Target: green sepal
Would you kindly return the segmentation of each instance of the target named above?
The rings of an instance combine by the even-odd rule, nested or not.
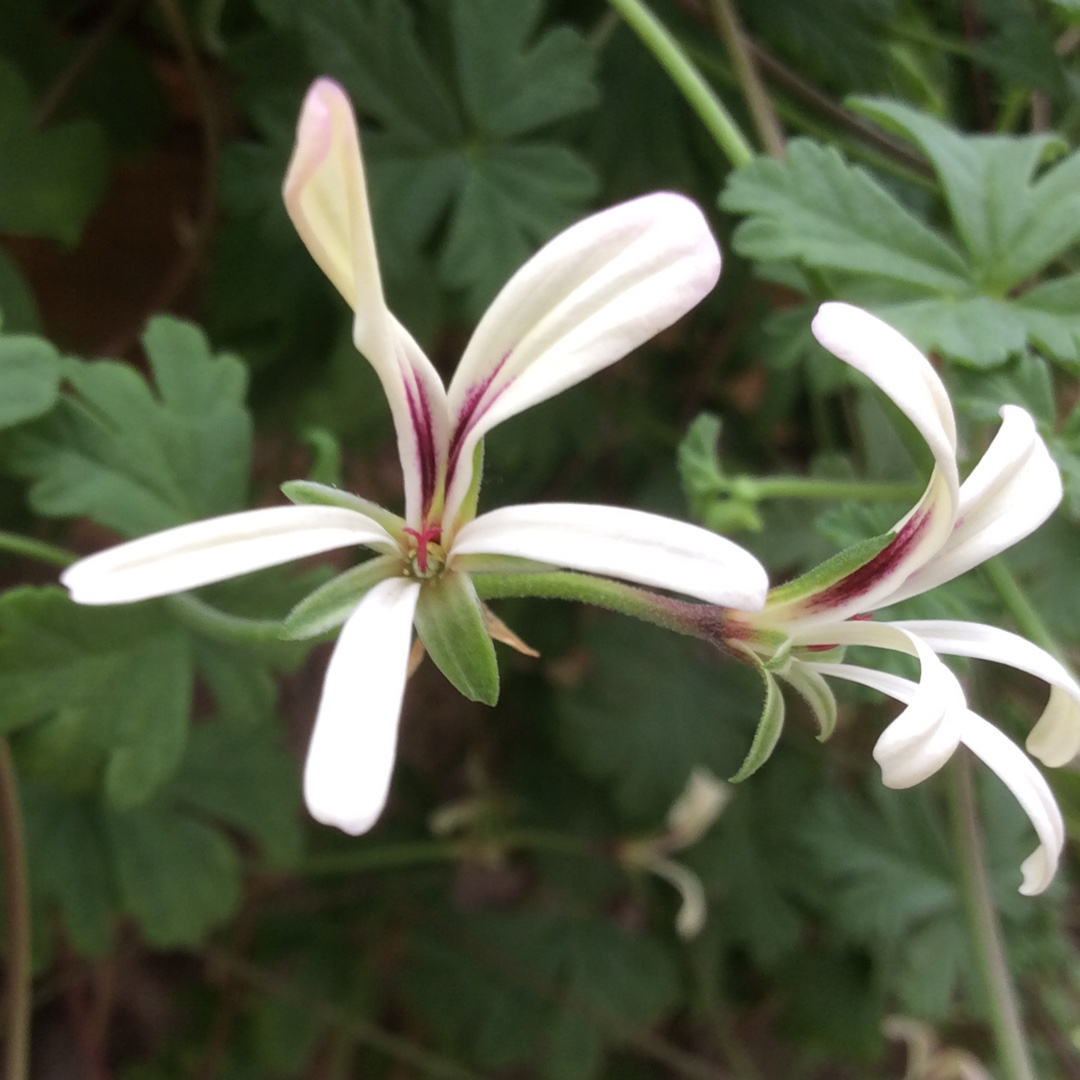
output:
[[[486,627],[480,600],[469,576],[451,570],[423,584],[416,611],[416,629],[431,658],[451,683],[465,696],[488,705],[494,705],[498,699],[499,681],[498,670],[494,647]]]
[[[774,643],[772,655],[764,662],[764,666],[767,671],[781,675],[785,674],[791,663],[792,655],[792,641],[791,637],[776,630],[760,636],[777,637],[781,640]]]
[[[373,502],[351,493],[311,480],[292,480],[281,484],[281,491],[292,503],[300,505],[326,505],[342,507],[365,515],[381,525],[396,538],[400,538],[406,523],[404,519]]]
[[[469,487],[461,503],[454,522],[455,529],[459,528],[476,517],[480,488],[482,479],[484,456],[484,442],[482,438],[476,445],[473,456],[471,478]]]
[[[784,698],[772,673],[760,664],[759,669],[764,681],[766,693],[763,708],[750,750],[739,769],[729,780],[733,783],[738,783],[746,779],[759,769],[770,757],[778,741],[783,728],[785,713]]]
[[[770,590],[765,606],[766,610],[806,598],[835,584],[868,563],[889,545],[896,536],[895,530],[878,536],[860,541],[838,553],[804,574],[789,582]]]
[[[367,592],[381,581],[400,572],[401,561],[395,556],[377,556],[339,575],[310,593],[291,610],[282,623],[285,636],[294,640],[311,638],[342,625],[355,609]]]
[[[829,684],[821,674],[802,662],[794,661],[781,675],[800,695],[811,709],[818,727],[817,741],[826,742],[833,733],[837,719],[837,706],[835,697]]]

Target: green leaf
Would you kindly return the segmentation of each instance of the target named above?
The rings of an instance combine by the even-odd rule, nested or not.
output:
[[[0,598],[0,730],[13,731],[60,714],[61,728],[48,739],[48,748],[64,770],[74,748],[97,747],[105,759],[105,784],[110,798],[117,806],[130,806],[146,799],[176,767],[183,751],[191,700],[192,662],[185,632],[164,618],[158,607],[136,606],[111,609],[74,606],[63,590],[22,588],[9,591]],[[77,725],[68,710],[75,710],[81,719]]]
[[[156,805],[125,813],[108,813],[105,824],[121,911],[137,919],[147,942],[158,949],[198,945],[209,928],[231,916],[240,901],[240,869],[238,856],[224,835],[209,825],[174,813],[165,807]]]
[[[481,1068],[500,1070],[516,1065],[531,1065],[546,1080],[587,1080],[598,1075],[606,1049],[658,1021],[678,1000],[678,978],[670,956],[655,940],[628,933],[607,920],[574,918],[546,912],[525,912],[517,914],[487,915],[463,920],[459,931],[437,935],[421,931],[414,937],[403,989],[413,1006],[423,1013],[442,1040],[452,1044],[466,1037]]]
[[[73,390],[45,420],[18,433],[11,463],[18,474],[31,479],[30,502],[40,514],[59,517],[84,515],[129,537],[238,509],[245,505],[250,461],[251,420],[243,403],[247,376],[242,362],[228,355],[213,356],[200,330],[173,318],[161,317],[152,321],[143,340],[158,389],[157,395],[131,366],[108,362],[65,361],[65,376]]]
[[[165,797],[180,807],[192,810],[252,837],[260,846],[271,864],[279,868],[295,865],[302,846],[300,789],[296,764],[278,743],[276,725],[264,723],[255,725],[218,720],[197,725],[192,730],[183,761],[166,789]]]
[[[365,594],[379,582],[401,572],[401,559],[394,556],[378,556],[337,576],[300,601],[289,613],[283,624],[284,631],[292,639],[311,638],[342,625],[356,608]]]
[[[498,667],[493,644],[485,623],[482,607],[471,580],[467,574],[446,570],[436,578],[423,582],[416,611],[416,629],[429,655],[450,682],[468,699],[493,705],[497,702],[499,687]]]
[[[0,339],[0,428],[12,426],[34,418],[51,410],[58,400],[61,367],[59,355],[54,347],[44,339],[25,335],[1,334]]]
[[[760,710],[760,682],[749,665],[741,665],[691,641],[633,621],[609,617],[590,624],[581,642],[581,661],[586,665],[578,685],[558,691],[555,706],[560,738],[567,753],[584,773],[610,784],[622,814],[639,823],[660,821],[684,788],[686,777],[695,766],[707,767],[717,775],[729,775],[737,768]]]
[[[34,104],[28,87],[14,67],[0,58],[0,232],[47,237],[72,246],[79,240],[86,218],[104,192],[107,160],[105,142],[96,124],[81,119],[40,130],[33,117]]]
[[[733,240],[737,252],[757,261],[795,260],[808,266],[845,271],[906,284],[922,291],[964,295],[973,291],[968,268],[960,254],[949,242],[918,219],[860,167],[848,165],[835,150],[802,138],[790,141],[784,163],[763,156],[733,174],[719,201],[723,209],[750,216],[736,228]]]
[[[765,700],[751,746],[744,760],[736,773],[730,777],[731,783],[740,783],[752,775],[769,759],[778,742],[784,726],[785,706],[783,696],[771,671],[762,666],[759,669],[765,685]]]
[[[338,77],[350,92],[360,115],[374,117],[382,130],[364,135],[377,222],[385,251],[400,244],[415,251],[436,241],[441,277],[449,287],[465,291],[471,311],[478,312],[522,261],[540,244],[579,215],[582,204],[597,188],[596,176],[582,159],[546,134],[553,123],[592,107],[599,98],[593,83],[594,54],[580,34],[566,25],[537,33],[540,0],[506,4],[496,0],[456,0],[430,13],[423,30],[450,43],[451,57],[422,43],[408,7],[399,0],[373,0],[368,4],[346,5],[329,0],[314,0],[303,7],[299,20],[313,67]]]
[[[1035,179],[1035,171],[1042,162],[1061,155],[1067,146],[1058,136],[1042,133],[1022,137],[963,135],[929,115],[892,100],[857,98],[851,104],[879,123],[915,142],[932,162],[945,191],[953,223],[967,250],[975,277],[984,291],[997,295],[1035,275],[1080,239],[1080,153],[1073,154]]]
[[[27,282],[16,264],[4,251],[0,249],[0,319],[4,330],[10,333],[18,332],[35,333],[39,331],[41,324],[34,297]]]

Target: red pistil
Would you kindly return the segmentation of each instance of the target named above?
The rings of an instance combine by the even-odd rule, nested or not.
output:
[[[821,644],[805,646],[807,652],[822,652],[832,650],[838,646],[834,643],[832,644]],[[874,617],[872,612],[858,614],[851,616],[849,621],[865,621],[870,620]]]
[[[428,554],[427,545],[432,542],[439,543],[441,536],[441,526],[429,526],[421,531],[405,526],[403,532],[413,537],[416,541],[416,564],[420,574],[426,574],[428,570]]]

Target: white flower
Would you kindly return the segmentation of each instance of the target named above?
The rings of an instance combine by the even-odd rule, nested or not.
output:
[[[289,617],[298,637],[344,624],[327,672],[305,768],[304,792],[312,816],[354,834],[368,830],[381,812],[389,787],[413,625],[436,663],[467,695],[492,702],[499,680],[488,623],[468,573],[485,569],[571,568],[670,590],[710,603],[753,609],[763,604],[768,581],[761,566],[742,549],[706,530],[640,511],[589,505],[551,504],[509,507],[476,516],[481,438],[497,424],[601,370],[679,318],[713,287],[719,272],[719,254],[700,210],[680,195],[662,193],[639,198],[584,220],[552,240],[512,277],[483,316],[448,387],[384,302],[355,120],[347,96],[337,84],[320,78],[304,102],[284,190],[286,206],[309,251],[355,312],[354,340],[381,380],[392,410],[404,476],[404,519],[362,499],[303,481],[284,486],[296,505],[248,511],[187,525],[130,542],[80,561],[61,576],[77,603],[116,604],[166,595],[335,548],[362,544],[377,555],[318,590]]]
[[[812,325],[819,343],[876,382],[912,422],[931,448],[936,464],[925,494],[887,536],[840,557],[794,582],[772,590],[764,610],[746,616],[730,613],[736,627],[734,645],[763,664],[770,687],[772,673],[783,678],[811,703],[824,736],[835,722],[835,703],[824,676],[863,683],[895,698],[907,706],[880,736],[874,752],[887,785],[899,788],[917,784],[941,768],[963,742],[1008,784],[1036,828],[1041,847],[1024,863],[1022,893],[1042,892],[1053,877],[1064,839],[1062,818],[1044,778],[1017,745],[967,707],[962,687],[936,654],[973,657],[1007,664],[1043,679],[1051,685],[1049,704],[1027,739],[1027,749],[1049,766],[1063,765],[1080,751],[1080,686],[1052,656],[1021,637],[990,626],[959,621],[871,622],[868,613],[929,590],[994,556],[1034,531],[1053,511],[1062,496],[1061,478],[1029,414],[1016,406],[1004,406],[998,434],[964,484],[958,480],[955,419],[945,388],[927,359],[894,329],[865,311],[840,303],[823,304]],[[919,683],[820,656],[833,647],[853,645],[891,649],[917,656],[921,671]],[[772,739],[778,734],[783,702],[773,693]]]

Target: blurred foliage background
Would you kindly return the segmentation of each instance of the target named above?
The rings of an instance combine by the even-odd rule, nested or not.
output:
[[[186,520],[279,501],[279,482],[310,475],[395,507],[401,487],[388,410],[375,377],[351,347],[348,312],[291,230],[279,194],[300,102],[312,77],[327,73],[347,87],[361,120],[389,304],[446,374],[496,289],[539,244],[592,209],[659,188],[686,192],[707,211],[727,259],[720,286],[691,316],[617,366],[493,433],[484,505],[544,499],[602,501],[663,511],[733,534],[782,581],[854,540],[885,531],[919,493],[928,463],[884,399],[813,343],[808,323],[818,301],[836,297],[871,307],[934,355],[954,397],[967,461],[984,449],[1005,401],[1035,414],[1066,479],[1066,500],[1054,521],[1008,555],[1006,578],[978,571],[904,606],[906,617],[972,618],[1022,629],[1066,656],[1080,644],[1080,262],[1080,3],[1060,0],[744,0],[734,49],[715,21],[731,3],[655,0],[654,10],[747,132],[769,132],[748,110],[737,60],[756,66],[783,150],[734,170],[651,53],[601,0],[11,0],[0,11],[0,714],[17,770],[33,905],[33,1076],[103,1080],[472,1077],[557,1080],[959,1078],[994,1069],[986,998],[969,933],[944,780],[899,793],[882,788],[869,752],[892,707],[868,692],[847,691],[837,734],[825,748],[796,708],[775,758],[740,787],[704,839],[677,857],[706,887],[709,923],[689,942],[675,934],[676,890],[626,857],[630,843],[657,835],[695,765],[728,777],[744,758],[762,704],[759,678],[700,644],[569,604],[503,602],[498,612],[542,657],[502,653],[503,697],[495,710],[463,701],[429,663],[409,683],[391,805],[374,833],[356,840],[314,825],[302,813],[297,777],[329,647],[235,640],[208,610],[275,619],[350,556],[262,573],[188,597],[119,608],[76,608],[53,582],[65,549],[80,554]],[[1080,1078],[1080,909],[1067,865],[1048,896],[1020,898],[1018,865],[1033,843],[1025,818],[991,775],[978,788],[994,894],[1040,1078]],[[1042,706],[1043,687],[981,665],[962,669],[973,700],[1019,738]],[[1072,830],[1080,829],[1080,777],[1066,769],[1051,778]]]

